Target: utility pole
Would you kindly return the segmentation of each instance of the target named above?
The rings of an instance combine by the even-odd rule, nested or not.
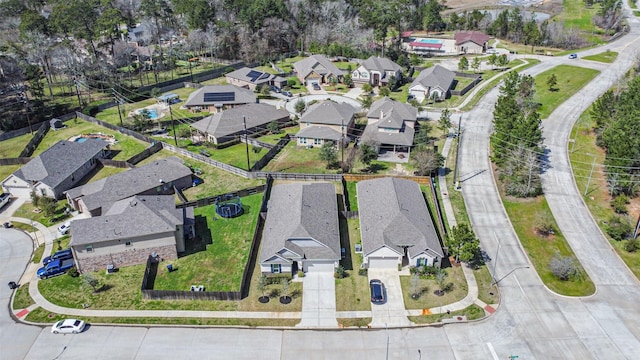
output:
[[[79,103],[80,111],[84,110],[83,109],[83,107],[79,91],[78,84],[78,83],[75,77],[74,78],[74,83],[75,85],[77,98]]]
[[[461,130],[462,114],[461,112],[459,119],[457,135],[457,140],[456,157],[455,161],[454,174],[453,178],[455,186],[455,189],[459,189],[458,171],[459,163],[460,152],[461,136]]]
[[[123,121],[120,106],[122,102],[122,100],[121,98],[117,96],[117,91],[116,93],[115,89],[112,89],[112,92],[117,105],[117,107],[120,123],[121,127],[123,127]]]
[[[176,147],[178,147],[177,136],[175,128],[174,118],[172,112],[171,106],[169,104],[169,108],[171,123],[173,131],[174,139],[174,140]]]
[[[596,156],[591,154],[588,154],[594,157],[593,161],[592,166],[587,184],[585,189],[584,196],[586,196],[590,185],[590,183],[595,166],[596,160]]]
[[[246,149],[247,167],[247,171],[249,171],[251,170],[249,154],[248,141],[248,135],[246,125],[246,116],[243,115],[243,125],[245,140]]]
[[[30,134],[33,134],[33,131],[32,126],[30,121],[29,108],[29,102],[27,93],[23,90],[21,94],[23,104],[25,108],[25,112],[27,121],[28,123]]]

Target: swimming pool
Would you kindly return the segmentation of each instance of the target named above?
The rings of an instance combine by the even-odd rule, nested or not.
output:
[[[83,142],[87,141],[88,138],[84,137],[79,137],[75,139],[74,142],[82,143]]]
[[[442,44],[443,42],[442,40],[436,39],[418,39],[420,40],[415,40],[422,43],[435,44]]]
[[[149,109],[145,109],[149,115],[149,119],[154,120],[158,118],[158,113],[156,109],[151,108]],[[142,110],[139,110],[139,113],[142,113]]]

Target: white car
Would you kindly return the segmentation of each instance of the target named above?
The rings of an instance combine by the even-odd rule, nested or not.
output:
[[[86,325],[84,321],[76,319],[65,319],[58,322],[52,325],[51,332],[55,334],[62,333],[71,333],[75,334],[79,333],[83,331]]]
[[[68,233],[70,229],[71,225],[71,222],[65,222],[65,223],[61,225],[58,229],[58,231],[60,235],[64,235]]]

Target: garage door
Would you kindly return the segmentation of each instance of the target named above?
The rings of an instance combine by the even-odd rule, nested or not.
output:
[[[397,258],[369,258],[369,268],[387,268],[395,269],[397,268],[398,260]]]
[[[307,85],[311,85],[315,83],[319,85],[319,79],[308,79],[307,81]]]
[[[15,197],[25,198],[29,198],[30,196],[31,189],[27,187],[7,187],[7,190]]]
[[[328,262],[324,262],[316,261],[314,262],[308,261],[303,263],[303,270],[306,272],[331,272],[331,274],[334,270],[334,262],[332,261]]]

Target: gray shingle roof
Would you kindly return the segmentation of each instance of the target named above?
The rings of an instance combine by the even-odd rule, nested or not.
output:
[[[384,58],[375,56],[370,56],[367,60],[363,61],[361,65],[366,69],[370,71],[373,70],[383,73],[390,71],[395,72],[402,69],[398,64],[388,58]]]
[[[207,117],[191,125],[195,128],[203,133],[207,133],[217,138],[238,133],[243,131],[243,116],[245,116],[247,129],[251,129],[259,126],[263,126],[273,121],[289,118],[289,113],[283,109],[277,109],[271,105],[260,103],[252,103],[223,111]]]
[[[446,91],[450,89],[453,83],[455,74],[451,71],[439,65],[435,65],[422,71],[418,76],[412,83],[409,88],[411,88],[419,84],[426,88],[433,88],[440,87]]]
[[[214,85],[210,86],[205,86],[190,94],[184,106],[205,106],[214,105],[241,104],[256,103],[256,96],[250,89],[242,88],[232,85]],[[234,100],[216,101],[205,101],[204,97],[206,93],[234,93]]]
[[[324,139],[328,140],[339,141],[342,136],[340,132],[328,127],[322,126],[311,126],[301,129],[295,136],[299,138],[302,137],[316,139]]]
[[[300,119],[299,122],[303,123],[307,122],[313,124],[341,125],[348,126],[355,115],[355,109],[350,105],[346,103],[338,103],[331,101],[322,101],[311,106]]]
[[[72,199],[81,197],[88,210],[91,211],[101,208],[105,209],[115,202],[141,193],[155,188],[161,185],[161,179],[166,185],[186,176],[191,176],[192,172],[188,167],[184,166],[182,160],[176,157],[168,157],[170,158],[161,159],[137,168],[131,169],[108,177],[67,191],[67,196]]]
[[[313,55],[294,63],[294,68],[296,72],[300,77],[305,78],[312,72],[316,72],[322,75],[330,75],[341,76],[343,75],[343,71],[339,69],[328,59],[322,55]]]
[[[335,186],[329,183],[293,183],[277,185],[272,188],[266,221],[264,226],[260,257],[260,262],[264,262],[277,255],[283,249],[293,252],[309,260],[340,260],[340,237]],[[309,239],[315,240],[307,245],[302,242]]]
[[[412,146],[415,132],[412,126],[407,126],[406,122],[415,122],[417,118],[417,109],[413,106],[396,101],[387,97],[385,97],[373,103],[367,115],[368,119],[368,123],[362,136],[362,140],[373,140],[381,144],[386,144],[406,146]],[[379,131],[380,128],[397,129],[399,133]]]
[[[253,69],[247,67],[243,67],[239,69],[229,73],[225,75],[227,77],[258,85],[268,83],[276,76],[259,70]]]
[[[385,245],[401,254],[405,253],[402,246],[408,246],[408,254],[411,258],[422,252],[427,252],[433,255],[443,256],[443,252],[433,223],[430,216],[424,199],[418,184],[412,181],[396,178],[382,178],[357,182],[356,186],[363,248],[363,252],[366,256]]]
[[[84,219],[72,220],[72,235],[70,245],[94,244],[101,242],[122,239],[128,239],[148,235],[158,234],[175,231],[177,225],[183,224],[183,209],[177,209],[173,195],[159,195],[155,196],[135,196],[123,199],[113,203],[107,211],[101,216]]]
[[[88,139],[82,142],[73,142],[62,140],[58,142],[42,153],[34,158],[14,173],[15,176],[26,181],[36,182],[39,181],[53,188],[57,187],[60,183],[69,177],[83,165],[102,151],[109,144],[102,139]]]

